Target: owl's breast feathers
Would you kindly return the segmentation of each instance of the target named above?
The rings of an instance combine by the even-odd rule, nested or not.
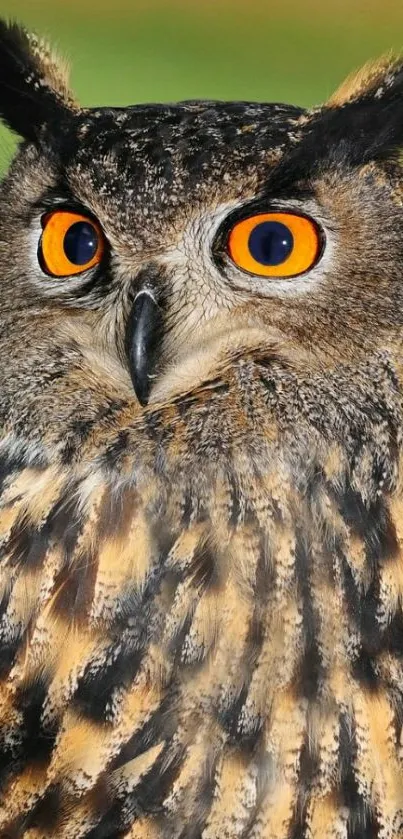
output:
[[[47,463],[44,451],[9,436],[2,443],[0,691],[1,776],[0,835],[11,837],[180,837],[278,839],[401,835],[403,800],[401,735],[403,622],[403,503],[399,478],[401,398],[397,381],[386,360],[380,357],[360,370],[360,382],[335,375],[299,383],[279,362],[239,361],[222,379],[168,407],[150,409],[134,422],[129,405],[81,429],[81,447],[74,453],[63,443]],[[254,380],[245,397],[244,380]]]

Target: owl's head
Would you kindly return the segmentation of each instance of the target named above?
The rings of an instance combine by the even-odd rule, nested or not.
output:
[[[4,421],[47,432],[98,412],[101,406],[128,399],[134,416],[203,386],[219,388],[219,376],[236,358],[275,358],[301,378],[343,370],[350,381],[359,367],[386,352],[398,366],[402,360],[403,305],[403,183],[401,157],[403,138],[403,64],[393,59],[370,66],[342,86],[325,107],[309,111],[278,104],[203,102],[92,109],[80,108],[69,93],[65,71],[46,47],[15,25],[0,24],[0,113],[4,122],[24,140],[0,191],[0,249],[1,389]]]

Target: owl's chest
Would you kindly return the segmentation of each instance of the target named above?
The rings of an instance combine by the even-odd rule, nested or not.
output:
[[[150,837],[275,839],[401,836],[403,795],[401,740],[402,698],[402,565],[401,542],[402,500],[380,495],[368,505],[356,489],[316,480],[304,495],[298,495],[276,471],[246,488],[233,476],[220,474],[207,495],[202,481],[199,493],[173,490],[162,497],[158,485],[113,487],[91,474],[79,485],[67,484],[52,470],[25,469],[15,476],[3,494],[0,522],[2,536],[1,697],[0,737],[3,756],[0,832],[3,836]]]

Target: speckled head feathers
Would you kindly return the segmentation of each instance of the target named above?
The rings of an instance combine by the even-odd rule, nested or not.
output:
[[[0,24],[0,115],[23,140],[0,192],[0,837],[20,839],[401,839],[403,830],[403,483],[402,479],[403,297],[402,62],[389,59],[367,68],[339,89],[327,105],[310,111],[278,104],[204,102],[81,109],[67,90],[66,76],[44,46],[17,27]],[[236,224],[256,216],[271,234],[257,250],[266,274],[244,270],[228,245]],[[297,246],[285,223],[290,216],[309,221],[317,236],[315,256],[304,271],[267,273]],[[51,244],[75,270],[48,270],[44,235]],[[71,236],[59,241],[50,220],[73,219]]]

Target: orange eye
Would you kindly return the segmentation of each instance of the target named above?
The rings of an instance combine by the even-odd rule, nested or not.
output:
[[[243,270],[259,276],[289,278],[306,272],[316,263],[321,249],[321,237],[317,225],[307,217],[280,212],[255,215],[237,223],[230,232],[228,242],[228,251],[234,263]]]
[[[86,216],[65,210],[59,210],[45,216],[43,231],[40,242],[38,255],[42,266],[47,273],[56,277],[65,277],[84,272],[100,262],[104,251],[104,237],[98,224]]]

